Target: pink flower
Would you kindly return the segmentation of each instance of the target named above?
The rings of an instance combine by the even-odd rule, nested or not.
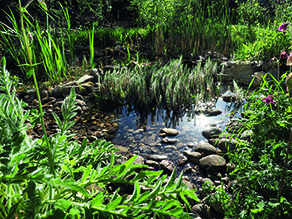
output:
[[[282,33],[285,34],[288,27],[288,23],[283,23],[283,25],[282,23],[278,29],[278,31],[284,32]]]
[[[272,95],[268,95],[266,98],[260,99],[265,102],[266,102],[267,105],[272,104],[274,104],[273,96]]]

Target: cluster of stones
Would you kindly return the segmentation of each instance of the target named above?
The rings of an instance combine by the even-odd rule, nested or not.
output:
[[[234,61],[223,61],[213,60],[216,61],[220,65],[219,69],[219,73],[216,75],[222,82],[227,84],[230,83],[232,84],[233,80],[237,82],[239,84],[245,86],[249,86],[252,81],[251,87],[254,88],[259,87],[266,73],[270,73],[274,78],[278,78],[278,67],[274,66],[267,62],[259,61],[246,62]],[[280,74],[285,73],[286,69],[287,70],[285,66],[280,69]],[[270,76],[268,76],[269,80]]]

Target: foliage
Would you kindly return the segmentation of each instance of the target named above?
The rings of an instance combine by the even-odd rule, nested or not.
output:
[[[115,103],[123,104],[125,102],[130,105],[133,105],[143,109],[152,109],[152,107],[162,104],[168,110],[178,111],[190,106],[190,104],[198,102],[198,100],[211,99],[213,96],[213,74],[217,72],[216,63],[212,63],[209,58],[204,67],[199,63],[194,69],[189,69],[182,64],[182,58],[179,59],[171,61],[169,64],[161,67],[159,65],[145,66],[136,65],[132,70],[128,68],[124,67],[119,70],[109,71],[105,73],[101,87],[100,95],[98,93],[98,101],[105,101],[108,99]]]
[[[279,57],[279,51],[289,47],[289,41],[286,39],[290,39],[290,33],[285,35],[278,31],[277,30],[279,26],[279,22],[275,22],[264,26],[259,25],[255,26],[247,26],[249,27],[238,25],[232,25],[232,38],[235,43],[236,41],[236,46],[234,54],[234,59],[236,60],[240,59],[241,60],[262,60],[269,61],[273,57]]]
[[[233,137],[239,142],[236,149],[227,153],[231,163],[235,164],[235,170],[230,173],[230,180],[236,180],[235,184],[232,188],[233,191],[230,203],[225,203],[225,210],[226,216],[233,218],[272,218],[275,213],[276,218],[287,218],[292,216],[291,182],[292,178],[291,170],[287,170],[283,185],[283,194],[277,201],[280,188],[280,182],[283,171],[284,161],[289,140],[290,130],[292,126],[292,108],[288,97],[278,81],[271,76],[272,80],[269,80],[267,75],[260,89],[251,93],[247,103],[244,107],[243,117],[241,121],[243,128],[234,133]],[[252,132],[250,141],[243,141],[238,138],[245,131]],[[273,98],[273,102],[264,101],[269,94]],[[287,165],[291,165],[291,154],[289,154],[289,159]],[[280,207],[278,212],[275,211],[277,206]]]
[[[128,218],[147,218],[151,216],[162,218],[168,215],[179,218],[190,218],[189,214],[184,211],[179,200],[183,200],[189,210],[188,197],[198,200],[193,190],[189,190],[182,182],[182,173],[176,182],[176,170],[172,173],[165,185],[163,185],[168,175],[162,175],[162,171],[135,171],[144,165],[133,164],[135,156],[119,166],[115,164],[116,156],[113,152],[117,150],[112,144],[103,140],[97,140],[88,145],[85,138],[80,146],[76,141],[72,141],[72,136],[68,130],[74,123],[72,119],[75,115],[75,93],[73,88],[62,106],[63,121],[54,114],[60,131],[56,134],[47,138],[31,140],[24,131],[28,128],[25,121],[30,118],[30,111],[24,112],[21,101],[16,97],[11,84],[9,72],[5,68],[5,58],[2,58],[0,72],[1,92],[0,113],[1,156],[0,165],[0,181],[1,203],[0,218]],[[111,192],[108,188],[109,183],[121,185],[126,185],[133,188],[131,196],[120,192],[120,187]],[[145,192],[140,189],[141,185],[150,189]]]

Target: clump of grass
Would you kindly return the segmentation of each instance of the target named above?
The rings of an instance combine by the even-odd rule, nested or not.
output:
[[[147,66],[143,67],[138,65],[132,70],[125,67],[119,70],[115,70],[112,72],[106,72],[103,81],[102,88],[102,92],[114,102],[120,104],[127,103],[142,108],[150,109],[155,106],[162,105],[168,110],[178,111],[186,107],[199,100],[213,97],[213,75],[217,72],[216,63],[212,63],[209,58],[204,66],[202,66],[200,61],[195,68],[191,69],[186,68],[182,63],[182,58],[168,62],[170,63],[161,67],[157,64],[152,66]]]

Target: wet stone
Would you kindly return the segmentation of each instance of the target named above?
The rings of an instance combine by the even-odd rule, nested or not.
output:
[[[160,170],[161,169],[159,163],[153,160],[147,160],[146,159],[145,164],[150,166],[154,168],[156,170]]]
[[[177,139],[171,139],[166,137],[161,139],[161,143],[170,144],[174,144],[179,140]]]
[[[179,131],[175,129],[169,128],[163,128],[162,130],[161,128],[161,133],[165,133],[167,137],[168,136],[175,136],[179,134]]]
[[[201,153],[205,154],[203,155],[217,154],[218,150],[215,147],[208,143],[200,143],[195,147],[195,151]]]
[[[216,127],[211,127],[202,131],[202,135],[207,139],[214,138],[214,137],[218,137],[222,132],[220,128]]]
[[[212,154],[213,155],[209,155],[200,159],[199,163],[200,167],[206,171],[207,172],[221,171],[225,169],[226,167],[226,160],[222,157],[218,155]]]
[[[161,155],[153,154],[151,155],[147,155],[146,158],[150,160],[159,161],[166,160],[169,158],[165,155]]]
[[[163,169],[166,174],[171,174],[174,169],[174,165],[173,162],[172,162],[168,160],[163,160],[159,163],[162,169]]]

